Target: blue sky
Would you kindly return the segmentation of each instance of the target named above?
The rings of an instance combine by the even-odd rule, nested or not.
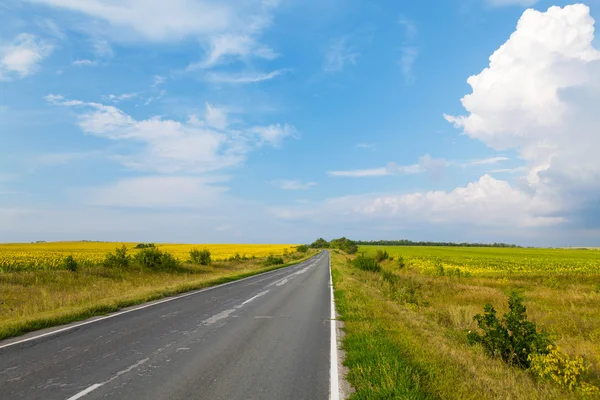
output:
[[[248,0],[121,0],[7,0],[0,5],[0,241],[67,240],[147,240],[167,242],[308,242],[319,236],[352,238],[514,242],[529,245],[598,245],[600,162],[596,155],[599,118],[594,108],[600,94],[600,54],[593,30],[600,8],[598,0],[576,5],[561,1],[503,0],[378,1]]]

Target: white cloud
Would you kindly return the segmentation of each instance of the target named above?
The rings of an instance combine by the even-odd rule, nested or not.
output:
[[[114,103],[119,103],[120,101],[133,99],[139,96],[139,94],[137,93],[126,93],[120,95],[110,94],[106,96],[103,96],[103,99],[110,101]]]
[[[324,63],[323,68],[325,72],[338,72],[344,69],[347,64],[355,64],[359,54],[348,42],[348,38],[338,38],[331,41],[325,53]]]
[[[463,163],[460,163],[461,166],[466,167],[484,165],[498,164],[497,163],[510,160],[508,157],[500,156],[495,156],[497,157],[492,157],[480,159],[475,159],[467,161]]]
[[[107,40],[100,38],[94,38],[92,44],[93,50],[97,57],[102,58],[110,58],[114,56],[114,52],[111,45]]]
[[[250,73],[246,72],[242,73],[232,73],[212,72],[205,75],[206,80],[213,83],[240,84],[255,83],[272,79],[286,72],[286,70],[281,69],[266,73]]]
[[[98,62],[87,59],[78,59],[73,62],[72,65],[77,66],[94,66],[98,65]]]
[[[220,64],[227,63],[239,59],[245,59],[251,56],[269,60],[275,59],[278,55],[275,51],[268,47],[259,43],[253,36],[247,35],[238,35],[226,34],[217,36],[210,38],[210,49],[205,60],[189,65],[187,69],[190,70],[210,68]]]
[[[522,189],[562,205],[562,214],[582,212],[598,202],[600,186],[600,160],[596,150],[600,145],[600,136],[596,133],[600,122],[597,106],[600,102],[600,52],[593,47],[594,23],[587,6],[579,4],[562,8],[553,6],[546,12],[526,10],[509,40],[490,57],[490,66],[467,80],[473,91],[461,100],[468,116],[444,116],[468,135],[496,149],[514,148],[526,163],[526,173],[522,180]]]
[[[11,44],[0,44],[0,80],[9,80],[17,77],[22,78],[35,73],[39,70],[39,65],[43,59],[49,56],[54,49],[53,45],[31,34],[23,33],[17,36]]]
[[[293,126],[286,124],[283,125],[279,124],[264,126],[257,126],[249,129],[249,132],[256,134],[259,138],[261,143],[266,143],[270,144],[274,146],[279,146],[285,137],[296,137],[296,130]]]
[[[351,224],[368,221],[372,224],[392,224],[401,229],[429,224],[439,224],[461,226],[506,228],[547,226],[562,223],[564,219],[546,216],[555,211],[554,204],[540,200],[512,187],[506,182],[495,179],[488,175],[484,175],[477,181],[448,192],[434,191],[392,195],[382,195],[372,194],[332,198],[317,206],[313,205],[276,209],[275,214],[280,218],[286,220],[309,220],[319,223],[342,223]]]
[[[316,182],[303,182],[295,180],[278,180],[278,181],[271,182],[276,186],[284,190],[307,190],[316,185]]]
[[[334,177],[349,177],[353,178],[374,177],[401,175],[411,175],[426,172],[436,179],[440,177],[444,170],[449,164],[446,160],[433,158],[428,154],[427,154],[419,158],[419,163],[415,164],[402,166],[393,162],[389,163],[384,167],[378,168],[366,169],[348,170],[332,171],[328,172],[328,175]]]
[[[236,166],[245,161],[247,154],[256,148],[265,145],[279,146],[285,137],[293,135],[295,131],[291,125],[277,125],[232,128],[228,129],[224,114],[219,115],[220,111],[207,104],[207,121],[201,121],[193,115],[186,123],[156,116],[142,120],[137,120],[114,106],[75,100],[67,100],[59,95],[47,95],[46,100],[56,105],[74,107],[79,110],[78,123],[84,133],[128,144],[129,151],[123,154],[113,156],[113,159],[132,169],[172,174],[177,173],[202,173]],[[222,129],[215,130],[213,125],[219,125]]]

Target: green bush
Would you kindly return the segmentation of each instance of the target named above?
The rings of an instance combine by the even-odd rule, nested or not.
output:
[[[199,250],[195,248],[190,251],[190,262],[194,263],[195,264],[207,266],[212,264],[211,254],[208,249]],[[239,254],[236,255],[239,257]]]
[[[110,252],[106,254],[103,264],[105,267],[114,268],[126,268],[130,266],[131,260],[131,256],[128,254],[128,250],[125,244],[120,248],[116,248],[114,253]]]
[[[514,292],[509,298],[509,312],[503,316],[502,320],[498,319],[495,308],[490,304],[484,305],[484,315],[477,314],[474,319],[483,333],[469,332],[467,337],[470,344],[480,343],[486,352],[490,357],[499,357],[506,363],[524,368],[529,368],[531,363],[530,354],[548,354],[548,346],[552,345],[546,334],[538,332],[535,324],[527,320],[526,308],[522,303],[522,298]]]
[[[171,270],[179,267],[179,262],[169,253],[163,252],[156,247],[148,247],[142,249],[134,255],[134,259],[135,263],[144,268],[155,270]]]
[[[300,245],[296,247],[296,251],[299,253],[307,253],[309,249],[309,246],[305,245]]]
[[[265,266],[280,265],[284,264],[284,261],[282,257],[272,256],[274,255],[269,255],[263,263]]]
[[[406,266],[405,261],[403,257],[404,256],[399,255],[398,257],[397,264],[400,269],[402,269]]]
[[[74,259],[72,255],[69,255],[63,259],[62,266],[63,268],[72,272],[76,272],[78,268],[78,264],[76,260]]]
[[[381,268],[378,262],[373,258],[362,255],[358,255],[352,262],[354,266],[364,271],[379,272]]]
[[[378,249],[376,252],[375,259],[377,262],[381,262],[386,260],[389,259],[389,255],[386,250],[384,250]]]

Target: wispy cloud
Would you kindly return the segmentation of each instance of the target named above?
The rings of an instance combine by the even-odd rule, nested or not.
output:
[[[404,40],[401,49],[401,53],[399,62],[406,84],[410,84],[414,83],[415,79],[413,71],[413,68],[419,54],[419,49],[414,44],[418,34],[418,29],[415,22],[401,15],[397,23],[402,26],[404,30]]]
[[[490,165],[509,160],[509,158],[502,156],[492,157],[480,159],[476,159],[465,161],[449,161],[442,159],[433,158],[427,154],[419,158],[419,163],[415,164],[402,166],[392,162],[383,167],[367,169],[346,170],[332,171],[326,173],[330,176],[335,177],[349,177],[353,178],[376,177],[399,175],[406,175],[417,174],[426,172],[438,179],[446,167],[460,167],[464,168],[485,165]]]
[[[355,64],[359,54],[348,42],[348,38],[339,38],[332,40],[329,46],[325,52],[324,63],[323,67],[324,71],[329,73],[338,72],[344,69],[347,64]]]
[[[245,161],[247,154],[262,146],[269,145],[275,147],[280,146],[284,138],[295,135],[295,128],[287,124],[277,124],[247,127],[238,122],[236,127],[230,128],[224,124],[219,125],[224,129],[214,129],[223,116],[216,118],[214,107],[207,103],[207,118],[201,120],[196,116],[192,116],[185,122],[155,116],[147,119],[136,119],[115,106],[77,100],[68,100],[60,95],[48,95],[45,100],[59,106],[72,107],[78,111],[78,125],[84,133],[109,140],[134,144],[127,153],[112,155],[112,159],[131,169],[165,174],[184,173],[190,174],[214,171],[236,166]]]
[[[266,73],[250,73],[246,72],[242,73],[226,73],[212,72],[205,75],[207,81],[214,83],[233,84],[244,84],[255,83],[270,80],[283,74],[288,70],[281,69]]]
[[[315,182],[303,182],[295,180],[278,180],[272,182],[272,184],[284,190],[307,190],[314,186],[318,184]]]
[[[80,59],[73,61],[72,65],[77,66],[97,66],[98,64],[98,62],[87,59]]]
[[[106,96],[103,96],[103,99],[110,101],[114,103],[119,103],[120,101],[133,99],[139,96],[139,94],[137,93],[126,93],[120,95],[110,94]]]

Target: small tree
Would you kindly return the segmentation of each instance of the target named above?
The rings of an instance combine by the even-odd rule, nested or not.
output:
[[[406,266],[405,261],[403,257],[404,256],[399,255],[398,258],[397,263],[399,268],[402,269]]]
[[[529,368],[531,361],[530,354],[549,354],[548,346],[553,345],[544,332],[538,332],[535,324],[527,320],[526,308],[522,303],[522,299],[516,292],[509,297],[509,312],[503,316],[502,320],[498,319],[496,311],[491,304],[485,304],[484,309],[484,315],[477,314],[474,319],[483,333],[469,332],[467,337],[471,344],[477,343],[481,344],[488,355],[501,358],[506,363],[524,368]]]
[[[131,261],[131,257],[128,253],[128,250],[125,244],[120,248],[116,248],[114,253],[110,252],[106,254],[105,259],[103,264],[107,267],[120,268],[125,268],[129,267]]]
[[[191,262],[197,264],[206,266],[211,265],[212,261],[211,256],[211,254],[209,250],[205,248],[204,250],[192,249],[190,252],[190,258]],[[238,259],[239,259],[239,254],[236,254]]]

